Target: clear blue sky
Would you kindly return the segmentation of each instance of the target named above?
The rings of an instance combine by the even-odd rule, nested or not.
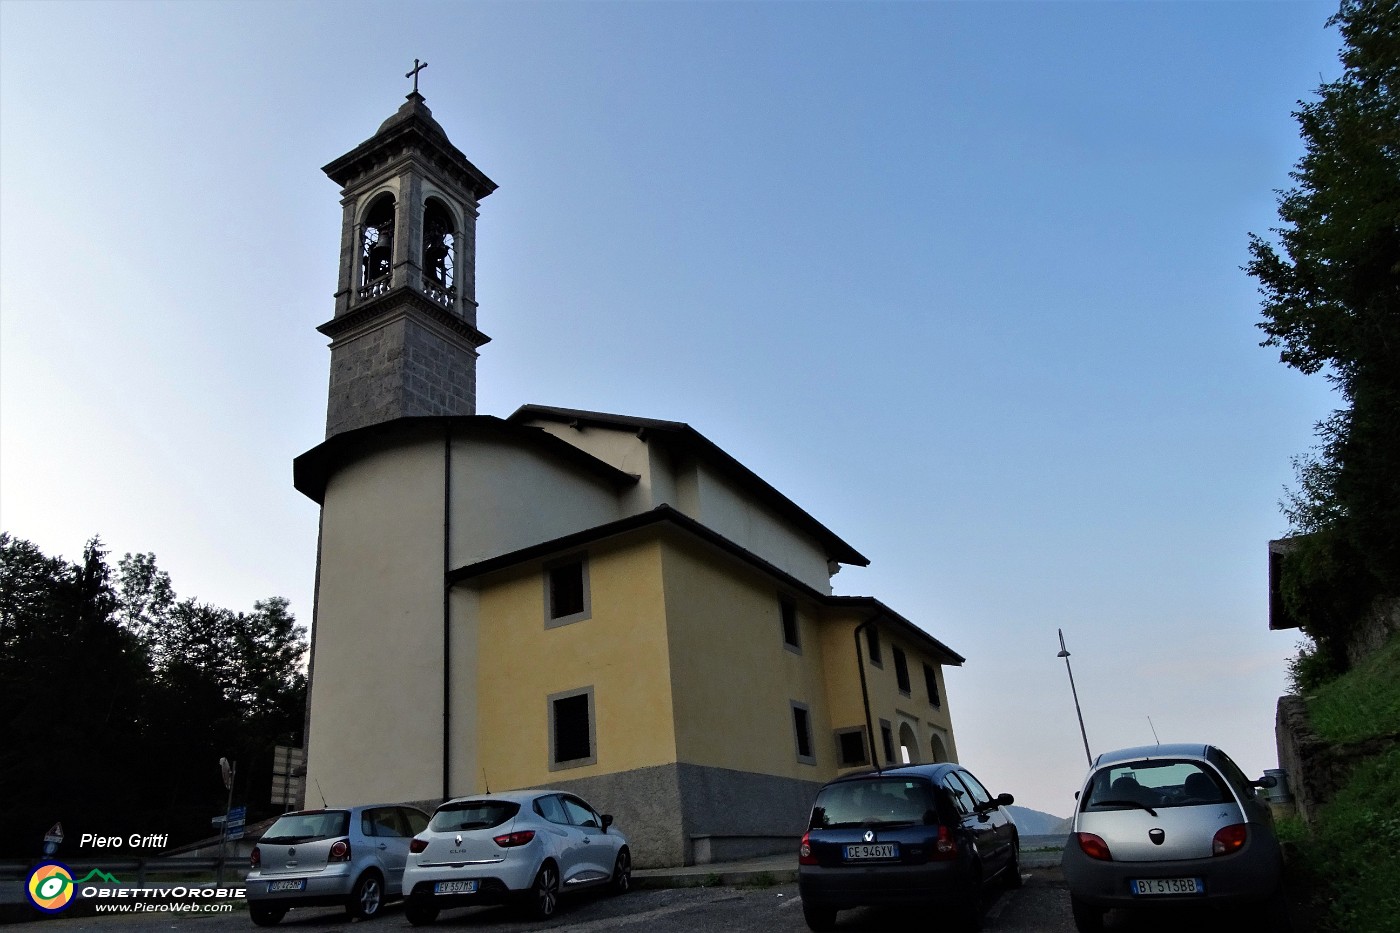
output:
[[[1055,629],[1065,628],[1095,752],[1152,739],[1219,741],[1252,774],[1276,765],[1272,714],[1296,636],[1266,630],[1266,541],[1287,530],[1277,504],[1331,399],[1323,382],[1288,371],[1259,342],[1256,287],[1242,272],[1248,231],[1266,233],[1300,145],[1291,110],[1338,69],[1330,3],[66,3],[0,1],[0,527],[71,559],[98,533],[114,552],[153,551],[181,594],[237,609],[277,594],[309,625],[318,510],[291,487],[291,459],[323,438],[329,354],[315,327],[331,317],[340,217],[337,188],[318,168],[370,136],[402,101],[414,57],[428,61],[421,90],[454,143],[502,187],[481,206],[478,270],[482,330],[479,411],[500,416],[531,402],[688,421],[873,559],[836,577],[837,593],[877,596],[968,657],[947,683],[961,759],[990,784],[1037,808],[1066,816],[1085,765]]]

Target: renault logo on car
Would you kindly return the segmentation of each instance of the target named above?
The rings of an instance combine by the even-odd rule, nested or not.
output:
[[[864,840],[867,844],[873,842],[875,838],[875,834],[873,830],[867,830],[864,835]]]

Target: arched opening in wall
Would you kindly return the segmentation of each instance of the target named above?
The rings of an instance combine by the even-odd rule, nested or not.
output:
[[[451,213],[442,202],[430,197],[425,204],[423,227],[423,248],[424,292],[442,304],[449,305],[455,300],[454,277],[456,233]]]
[[[917,739],[913,730],[908,723],[901,723],[899,729],[900,756],[904,764],[916,764],[920,762]]]
[[[365,215],[361,230],[361,298],[368,298],[387,291],[393,258],[395,200],[391,194],[386,193],[376,198]]]
[[[949,760],[946,746],[939,735],[933,734],[930,739],[931,747],[931,752],[934,762],[944,762]]]

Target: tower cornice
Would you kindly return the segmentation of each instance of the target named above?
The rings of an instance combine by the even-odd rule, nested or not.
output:
[[[323,171],[343,188],[347,188],[408,152],[418,154],[472,194],[478,201],[495,191],[498,186],[452,144],[419,95],[409,94],[407,103],[392,117],[383,124],[375,135],[345,154],[324,166]]]
[[[318,331],[334,341],[363,327],[381,317],[386,317],[401,311],[415,312],[462,338],[475,349],[489,342],[490,337],[413,289],[400,288],[372,300],[356,306],[349,312],[317,326]]]

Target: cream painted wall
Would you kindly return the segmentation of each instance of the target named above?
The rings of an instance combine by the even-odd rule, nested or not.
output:
[[[831,587],[826,550],[815,541],[745,494],[713,470],[701,464],[697,470],[699,512],[691,516],[720,534],[729,538],[822,593],[831,593]]]
[[[587,550],[591,617],[555,628],[545,629],[545,581],[542,561],[477,583],[480,625],[478,667],[480,742],[479,762],[493,790],[528,787],[674,762],[675,742],[671,714],[671,660],[666,648],[665,607],[662,593],[660,544],[643,534],[594,546]],[[597,764],[550,771],[547,697],[583,687],[593,687]]]
[[[340,469],[327,484],[324,500],[308,753],[307,800],[339,805],[432,798],[441,792],[442,524],[443,442],[427,440],[396,446],[365,457]]]
[[[826,550],[706,465],[690,462],[677,466],[656,446],[638,437],[635,432],[597,427],[573,428],[555,421],[543,420],[533,424],[622,470],[641,476],[635,489],[625,494],[620,503],[625,515],[647,510],[665,502],[774,564],[821,592],[831,593]]]
[[[797,600],[802,654],[794,654],[783,646],[778,587],[767,578],[676,534],[665,539],[664,555],[677,751],[682,762],[813,781],[828,778],[836,769],[823,679],[822,643],[809,605]],[[805,702],[810,709],[815,766],[798,762],[791,702]]]
[[[658,461],[651,445],[631,431],[588,426],[577,429],[553,420],[540,420],[529,423],[621,470],[639,476],[639,482],[621,496],[620,503],[624,516],[647,511],[664,502],[675,505],[674,479],[667,468]]]
[[[452,457],[452,566],[459,567],[623,518],[616,492],[609,485],[572,470],[528,448],[505,443],[494,437],[480,438],[455,438]]]

